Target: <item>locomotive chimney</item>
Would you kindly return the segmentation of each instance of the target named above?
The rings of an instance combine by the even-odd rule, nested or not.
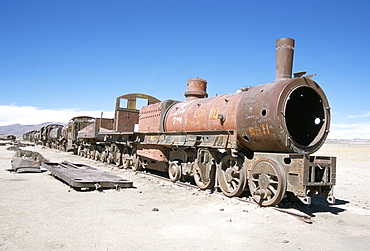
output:
[[[275,81],[290,79],[292,75],[293,56],[294,52],[294,39],[288,38],[281,38],[277,40],[276,41],[276,77]]]
[[[186,98],[187,101],[199,98],[207,98],[208,96],[207,92],[206,91],[207,85],[207,81],[203,79],[197,78],[192,78],[188,80],[187,85],[187,89],[185,93],[184,94]]]

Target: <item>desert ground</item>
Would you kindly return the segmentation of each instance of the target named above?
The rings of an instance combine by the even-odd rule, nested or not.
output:
[[[50,175],[49,171],[38,173],[17,173],[6,171],[10,166],[15,152],[7,150],[8,146],[0,146],[0,250],[186,250],[370,250],[370,196],[368,192],[370,177],[370,141],[332,141],[325,144],[315,155],[328,155],[337,157],[337,182],[334,193],[337,200],[335,205],[328,205],[320,198],[314,198],[312,206],[301,207],[301,211],[312,216],[309,220],[278,211],[273,208],[262,208],[255,204],[225,197],[221,193],[181,187],[169,182],[79,157],[71,154],[37,146],[29,146],[22,149],[37,151],[50,161],[55,162],[67,161],[86,164],[120,176],[133,182],[134,187],[119,190],[89,191],[77,191]]]

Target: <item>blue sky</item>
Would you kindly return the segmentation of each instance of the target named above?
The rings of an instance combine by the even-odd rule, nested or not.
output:
[[[208,80],[208,95],[231,93],[244,86],[253,86],[270,82],[275,79],[275,40],[282,37],[290,37],[296,40],[293,72],[305,71],[309,74],[318,74],[313,79],[325,90],[332,110],[331,138],[370,138],[370,113],[369,98],[370,88],[368,76],[370,65],[370,1],[365,0],[287,1],[245,1],[189,0],[185,1],[145,0],[140,1],[116,0],[43,0],[24,1],[12,0],[0,0],[0,84],[1,88],[0,111],[0,125],[38,123],[52,120],[65,122],[75,114],[93,113],[100,117],[100,111],[104,111],[105,116],[112,116],[116,97],[128,93],[136,92],[149,94],[161,99],[182,99],[188,78],[199,77]]]

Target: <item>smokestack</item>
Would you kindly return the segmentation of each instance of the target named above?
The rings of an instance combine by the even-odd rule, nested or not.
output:
[[[292,73],[293,58],[294,50],[294,39],[288,38],[281,38],[277,40],[276,41],[276,77],[275,81],[285,80],[287,79],[291,79]]]
[[[186,98],[187,101],[194,99],[201,98],[207,98],[208,96],[207,92],[206,91],[207,85],[207,81],[203,79],[197,78],[192,78],[188,80],[187,85],[187,89],[185,93],[184,94]]]

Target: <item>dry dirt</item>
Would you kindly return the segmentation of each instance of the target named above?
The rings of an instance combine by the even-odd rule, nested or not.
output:
[[[264,208],[216,193],[181,187],[158,179],[145,177],[128,170],[123,170],[66,153],[39,147],[27,147],[22,149],[37,151],[52,162],[68,161],[87,164],[118,175],[134,182],[135,188],[116,190],[78,192],[51,176],[48,171],[40,173],[12,173],[4,170],[9,167],[15,152],[6,150],[7,146],[0,146],[0,250],[202,250],[358,250],[370,250],[370,196],[367,183],[370,179],[370,142],[338,142],[326,143],[317,154],[337,156],[337,184],[335,189],[336,205],[327,206],[320,198],[315,198],[311,207],[301,209],[312,216],[309,224],[295,216],[276,211],[272,208]]]

